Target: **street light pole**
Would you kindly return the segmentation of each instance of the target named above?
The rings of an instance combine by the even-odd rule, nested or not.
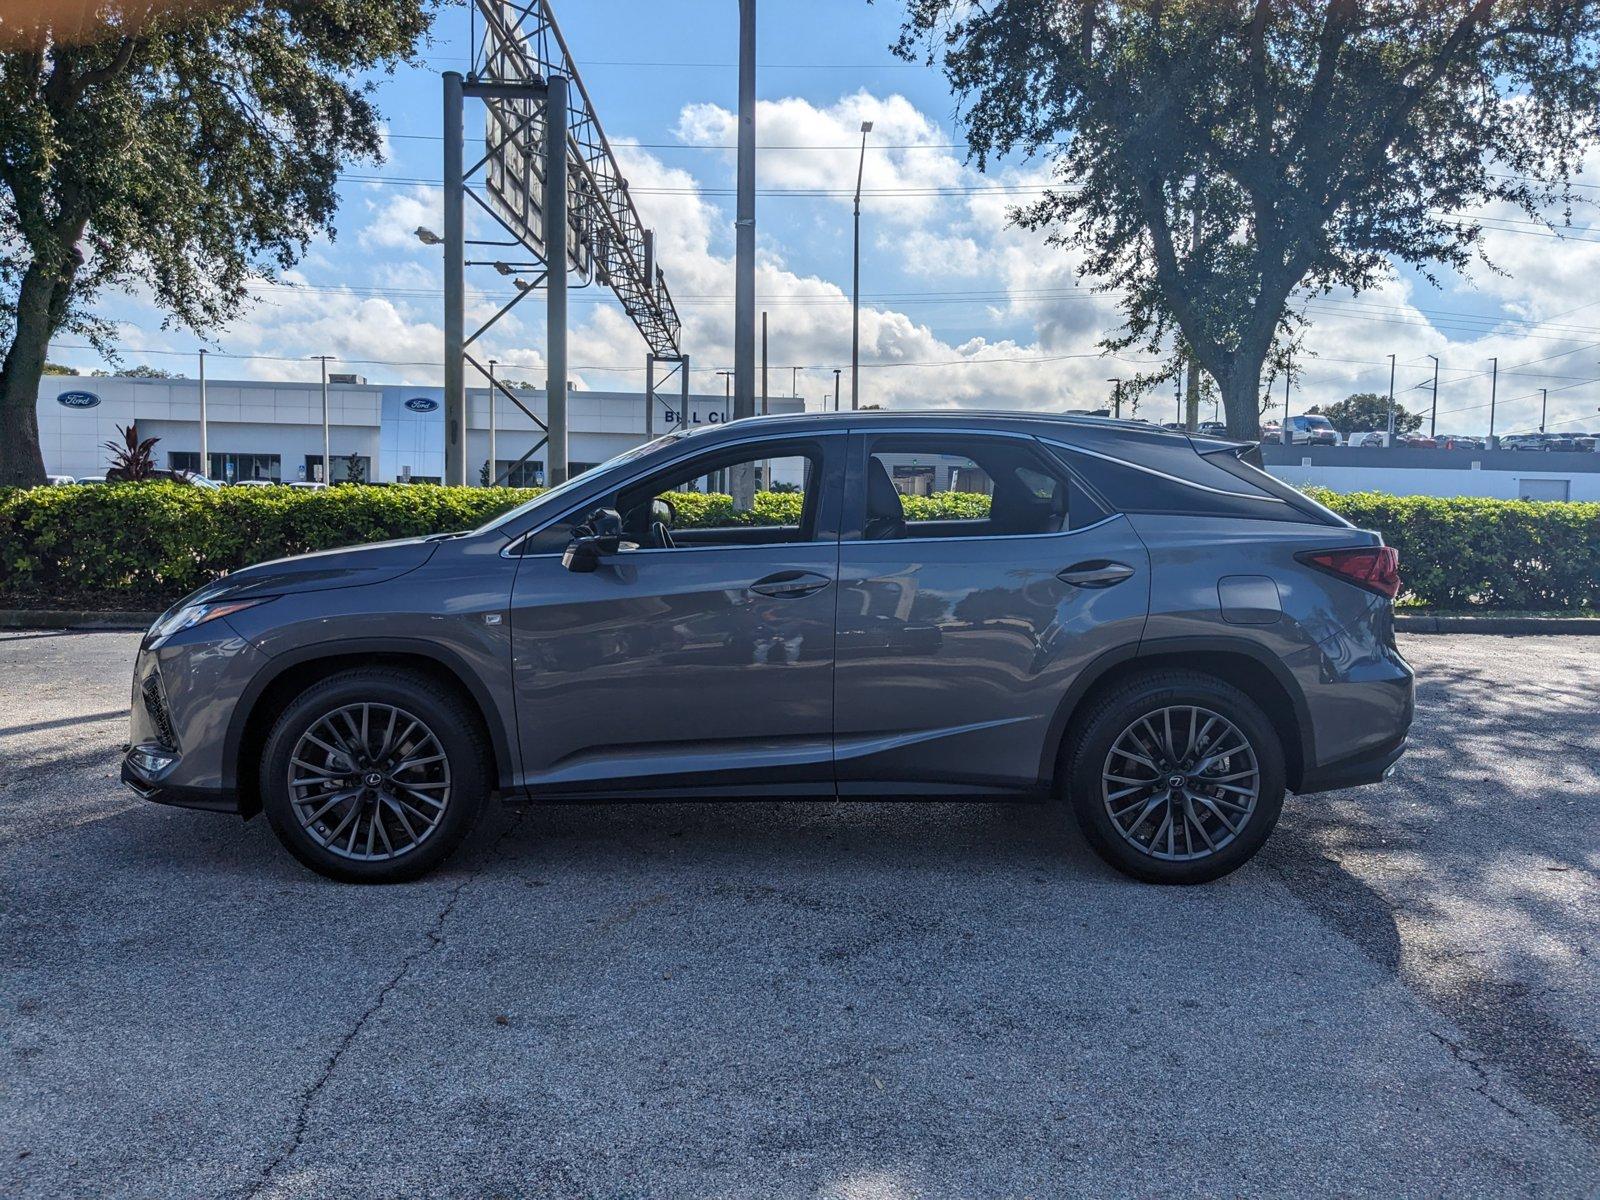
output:
[[[1548,392],[1548,388],[1541,388],[1541,416],[1540,431],[1542,435],[1546,430]]]
[[[201,347],[199,354],[199,474],[209,477],[210,473],[209,468],[206,372],[205,367],[207,350]]]
[[[1387,432],[1386,445],[1393,447],[1395,432],[1395,400],[1394,391],[1396,367],[1396,354],[1389,354],[1390,366],[1391,366],[1388,399]]]
[[[331,483],[330,437],[327,362],[335,356],[322,355],[317,357],[321,367],[322,436],[323,447],[322,456],[322,483]]]
[[[1492,368],[1491,383],[1491,395],[1488,438],[1488,448],[1494,448],[1494,434],[1497,385],[1498,357],[1491,359]]]
[[[496,426],[496,372],[497,360],[491,357],[488,362],[489,391],[488,402],[488,474],[487,486],[493,486],[498,480]]]
[[[862,135],[854,202],[854,231],[852,309],[852,411],[859,409],[859,294],[860,272],[860,202],[866,140],[873,127],[872,121],[862,121],[860,129]]]
[[[1114,415],[1117,419],[1120,419],[1120,413],[1121,391],[1123,380],[1119,377],[1110,377],[1106,381],[1114,384],[1113,393]]]
[[[1434,366],[1432,385],[1432,395],[1430,421],[1430,438],[1436,437],[1437,399],[1437,392],[1438,376],[1440,361],[1437,356],[1430,354],[1426,356],[1433,360]]]
[[[840,378],[842,372],[840,368],[834,368],[833,371],[835,378],[834,399],[835,403],[834,412],[840,411]]]

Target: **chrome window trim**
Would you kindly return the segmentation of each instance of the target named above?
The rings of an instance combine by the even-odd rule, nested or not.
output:
[[[1200,491],[1234,498],[1267,502],[1283,505],[1285,501],[1269,495],[1246,493],[1215,487],[1180,477],[1157,469],[1080,446],[1048,438],[1040,437],[1039,441],[1071,452],[1083,454],[1161,478]]]
[[[840,548],[865,545],[946,544],[955,542],[990,541],[1004,541],[1020,539],[1046,539],[1071,537],[1089,532],[1109,523],[1126,517],[1124,513],[1112,513],[1089,525],[1078,528],[1039,533],[997,534],[980,534],[960,536],[887,538],[873,539],[857,538],[840,540]]]
[[[820,431],[797,431],[759,434],[752,430],[745,436],[719,440],[712,446],[696,445],[692,451],[659,466],[636,472],[614,485],[606,484],[601,491],[618,490],[634,482],[673,467],[707,452],[733,449],[743,445],[795,439],[814,441],[845,436],[848,430],[836,429]],[[501,558],[537,558],[553,556],[546,554],[522,555],[516,552],[521,543],[559,521],[572,509],[568,508],[561,513],[513,537],[499,552]],[[830,545],[834,540],[812,543],[790,543]]]

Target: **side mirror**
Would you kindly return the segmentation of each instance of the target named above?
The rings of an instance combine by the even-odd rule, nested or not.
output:
[[[621,545],[622,522],[617,512],[611,509],[596,509],[575,532],[575,536],[564,550],[562,562],[565,569],[578,573],[588,573],[596,570],[601,558],[618,553]]]

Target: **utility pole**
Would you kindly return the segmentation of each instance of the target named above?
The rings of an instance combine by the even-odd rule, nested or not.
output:
[[[755,86],[756,0],[739,0],[739,52],[736,209],[736,278],[734,419],[754,415],[754,339],[756,227],[755,212]]]
[[[1387,432],[1387,445],[1391,447],[1394,443],[1395,431],[1395,398],[1394,394],[1396,361],[1396,354],[1388,354],[1391,368],[1388,397]]]
[[[866,140],[873,127],[872,121],[863,121],[860,127],[861,135],[861,147],[858,162],[858,175],[854,197],[854,236],[852,302],[852,411],[859,409],[859,314],[860,252],[860,201]]]
[[[494,486],[498,481],[496,426],[496,372],[497,360],[491,357],[488,362],[489,393],[488,398],[488,486]]]
[[[1176,408],[1175,418],[1178,425],[1183,425],[1183,377],[1181,371],[1174,376],[1174,384]]]
[[[1541,414],[1540,433],[1543,434],[1546,430],[1548,392],[1548,388],[1541,388]]]
[[[206,374],[205,369],[207,350],[201,347],[199,356],[199,474],[210,477],[209,465]]]
[[[1113,395],[1114,414],[1115,418],[1120,419],[1120,409],[1121,395],[1123,380],[1118,377],[1112,377],[1105,380],[1114,384]]]
[[[840,378],[842,373],[840,368],[834,368],[833,371],[835,377],[834,398],[834,412],[840,412]]]
[[[791,366],[791,396],[798,397],[798,387],[797,383],[798,377],[798,371],[803,368],[797,366]]]
[[[761,415],[767,415],[769,410],[768,387],[768,314],[764,309],[761,315]]]
[[[1497,385],[1498,357],[1491,359],[1492,372],[1491,377],[1491,395],[1488,438],[1488,448],[1494,449],[1494,434]]]
[[[1428,357],[1433,360],[1434,366],[1432,385],[1432,399],[1430,421],[1430,438],[1436,437],[1437,397],[1438,374],[1440,362],[1437,356],[1429,354]]]

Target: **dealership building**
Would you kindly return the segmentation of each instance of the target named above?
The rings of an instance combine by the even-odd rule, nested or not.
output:
[[[79,477],[104,475],[110,462],[104,443],[119,440],[117,426],[135,425],[141,438],[160,438],[153,451],[158,468],[199,471],[219,480],[313,481],[322,478],[323,406],[321,384],[208,380],[206,390],[208,464],[200,464],[200,386],[197,380],[112,377],[46,376],[41,381],[37,415],[46,473]],[[443,388],[368,384],[356,376],[332,376],[326,394],[333,481],[348,479],[353,465],[359,478],[375,482],[441,482],[444,472]],[[568,399],[569,459],[573,474],[638,444],[647,434],[643,394],[574,390]],[[546,455],[542,449],[517,462],[543,435],[533,420],[501,394],[492,403],[497,474],[517,487],[543,484]],[[722,422],[730,417],[725,396],[691,395],[686,407],[677,393],[657,399],[651,429],[658,435],[681,426]],[[488,388],[468,388],[468,481],[477,482],[490,452],[491,401]],[[546,417],[544,391],[516,389],[517,397],[542,421]],[[786,396],[767,401],[770,412],[800,412],[804,401]]]

